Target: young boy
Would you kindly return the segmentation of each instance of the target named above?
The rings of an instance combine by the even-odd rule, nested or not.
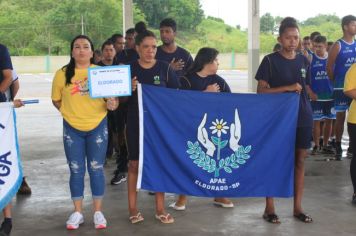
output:
[[[316,95],[317,99],[316,101],[311,101],[312,108],[313,112],[313,137],[315,145],[311,154],[315,155],[317,151],[321,149],[323,154],[332,154],[334,153],[331,147],[327,146],[328,140],[330,136],[332,125],[332,120],[336,118],[336,115],[334,109],[334,102],[332,98],[333,88],[326,71],[326,66],[328,55],[326,50],[327,48],[327,42],[326,37],[322,36],[317,36],[314,40],[314,47],[315,53],[310,54],[311,70],[311,88],[312,92]],[[319,139],[322,132],[323,138],[322,149],[320,148],[319,143]],[[324,119],[324,124],[322,130],[320,128],[320,122]]]
[[[349,15],[342,18],[341,24],[343,33],[343,37],[335,42],[333,46],[330,49],[327,64],[327,72],[329,77],[334,83],[334,96],[336,115],[335,131],[336,139],[336,157],[341,160],[342,154],[341,141],[344,129],[345,114],[348,109],[351,102],[351,98],[347,97],[343,92],[345,75],[347,71],[350,67],[356,60],[356,42],[354,38],[356,34],[356,17],[352,15]]]

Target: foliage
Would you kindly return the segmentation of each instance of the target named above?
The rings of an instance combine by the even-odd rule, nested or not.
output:
[[[5,14],[0,14],[0,42],[8,46],[12,55],[68,55],[69,45],[72,38],[81,33],[82,27],[81,19],[83,15],[83,30],[93,41],[96,48],[100,46],[102,42],[114,33],[122,33],[122,0],[64,0],[60,1],[46,0],[8,0],[0,2],[0,9]],[[204,18],[199,0],[134,0],[134,22],[146,21],[154,32],[159,36],[158,27],[162,18],[171,17],[177,21],[178,29],[176,41],[180,45],[187,49],[192,53],[196,53],[201,47],[205,46],[217,48],[221,53],[234,51],[238,53],[247,53],[247,32],[240,30],[240,26],[233,27],[226,25],[222,19],[210,16]],[[301,37],[308,35],[314,31],[318,31],[325,35],[329,41],[334,41],[342,36],[339,17],[332,15],[317,15],[300,23]],[[279,24],[283,18],[279,16],[274,17],[267,13],[261,17],[260,51],[264,53],[271,52],[278,36],[271,34],[277,32]]]
[[[273,16],[269,13],[265,13],[264,15],[260,17],[260,31],[264,33],[269,33],[267,32],[273,33],[275,26],[275,20]]]
[[[194,143],[188,140],[187,145],[188,149],[186,152],[190,155],[190,159],[192,159],[194,164],[201,168],[209,173],[215,172],[215,177],[220,176],[217,174],[221,169],[228,173],[232,173],[234,169],[238,169],[242,165],[246,164],[247,160],[251,157],[248,153],[251,151],[251,145],[245,147],[241,146],[233,153],[225,158],[219,159],[221,160],[216,160],[206,154],[202,149],[197,141]]]
[[[338,16],[334,15],[326,15],[320,14],[314,17],[309,18],[303,22],[302,23],[303,26],[313,26],[320,25],[326,23],[335,23],[340,25],[341,20]]]
[[[207,16],[207,19],[213,20],[219,22],[225,23],[223,19],[216,17],[211,16]]]
[[[25,55],[64,54],[68,53],[70,41],[77,35],[82,33],[82,25],[85,34],[93,40],[95,47],[99,47],[104,40],[108,38],[114,33],[122,33],[122,1],[112,0],[99,1],[95,0],[78,0],[74,1],[70,0],[55,1],[43,0],[9,0],[0,2],[0,8],[2,12],[6,12],[6,14],[0,14],[0,38],[2,43],[8,46],[13,55]],[[135,20],[144,20],[144,14],[136,7],[134,7],[134,15]]]
[[[175,19],[180,30],[195,30],[203,18],[203,12],[199,0],[182,0],[178,1],[174,0],[134,0],[135,4],[139,7],[141,11],[145,13],[146,19],[150,27],[158,28],[160,23],[162,19],[169,17]]]

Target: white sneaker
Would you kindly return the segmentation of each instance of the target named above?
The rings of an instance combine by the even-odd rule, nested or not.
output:
[[[102,212],[100,211],[96,211],[94,214],[94,224],[96,229],[105,229],[107,225],[107,222]]]
[[[84,219],[83,215],[79,212],[73,212],[70,216],[66,223],[66,228],[69,230],[73,230],[78,229],[80,224],[84,223]]]

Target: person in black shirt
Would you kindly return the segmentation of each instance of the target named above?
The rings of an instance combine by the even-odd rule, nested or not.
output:
[[[312,110],[308,95],[312,100],[316,99],[310,88],[310,64],[308,60],[304,55],[296,53],[299,40],[299,30],[295,18],[287,17],[281,23],[279,30],[279,36],[278,40],[282,47],[279,51],[265,56],[259,67],[255,77],[258,82],[257,93],[276,93],[295,92],[300,94],[298,118],[296,132],[295,155],[294,204],[293,215],[302,222],[308,223],[312,222],[312,218],[303,212],[302,205],[302,200],[304,185],[304,161],[307,156],[307,151],[311,146],[312,129],[313,123],[312,114]],[[280,223],[278,216],[275,213],[274,203],[272,197],[267,196],[266,201],[266,207],[262,218],[271,223]]]
[[[155,59],[155,55],[157,50],[157,41],[155,35],[150,31],[143,31],[135,37],[136,49],[139,55],[139,59],[130,63],[131,69],[131,75],[133,78],[133,88],[135,88],[135,84],[138,82],[142,84],[148,84],[162,87],[175,88],[179,88],[179,82],[174,72],[166,62],[160,61]],[[131,97],[128,98],[128,112],[127,119],[126,134],[129,157],[128,180],[128,192],[130,221],[134,224],[143,221],[143,217],[137,208],[137,193],[136,188],[138,175],[139,155],[139,123],[138,100],[137,91],[134,91]],[[155,218],[163,223],[174,223],[174,218],[165,211],[164,202],[164,193],[160,192],[155,192],[156,204],[156,211]]]
[[[217,58],[218,52],[216,49],[206,47],[199,50],[192,65],[185,75],[180,78],[181,89],[192,90],[206,92],[216,92],[214,93],[224,92],[231,93],[230,87],[228,85],[225,80],[216,74],[217,72],[219,63]],[[179,195],[178,200],[170,204],[169,207],[179,211],[186,209],[186,205],[187,199],[185,195]],[[214,198],[214,204],[218,206],[226,208],[230,208],[234,207],[233,203],[229,199],[225,198]]]
[[[160,34],[161,40],[163,44],[157,48],[156,59],[165,61],[170,64],[170,65],[177,74],[178,78],[179,77],[185,74],[191,65],[193,61],[192,57],[188,51],[183,48],[176,45],[175,40],[176,32],[177,28],[176,23],[173,19],[169,18],[165,18],[167,19],[162,20],[160,24]]]

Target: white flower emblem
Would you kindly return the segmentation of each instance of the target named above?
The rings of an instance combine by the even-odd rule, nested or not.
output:
[[[213,126],[210,127],[211,131],[212,129],[212,134],[218,133],[216,134],[218,135],[216,136],[221,137],[221,133],[227,134],[227,131],[226,130],[230,129],[228,128],[230,127],[226,126],[227,122],[224,122],[222,118],[220,121],[217,119],[216,118],[216,122],[212,121]]]

